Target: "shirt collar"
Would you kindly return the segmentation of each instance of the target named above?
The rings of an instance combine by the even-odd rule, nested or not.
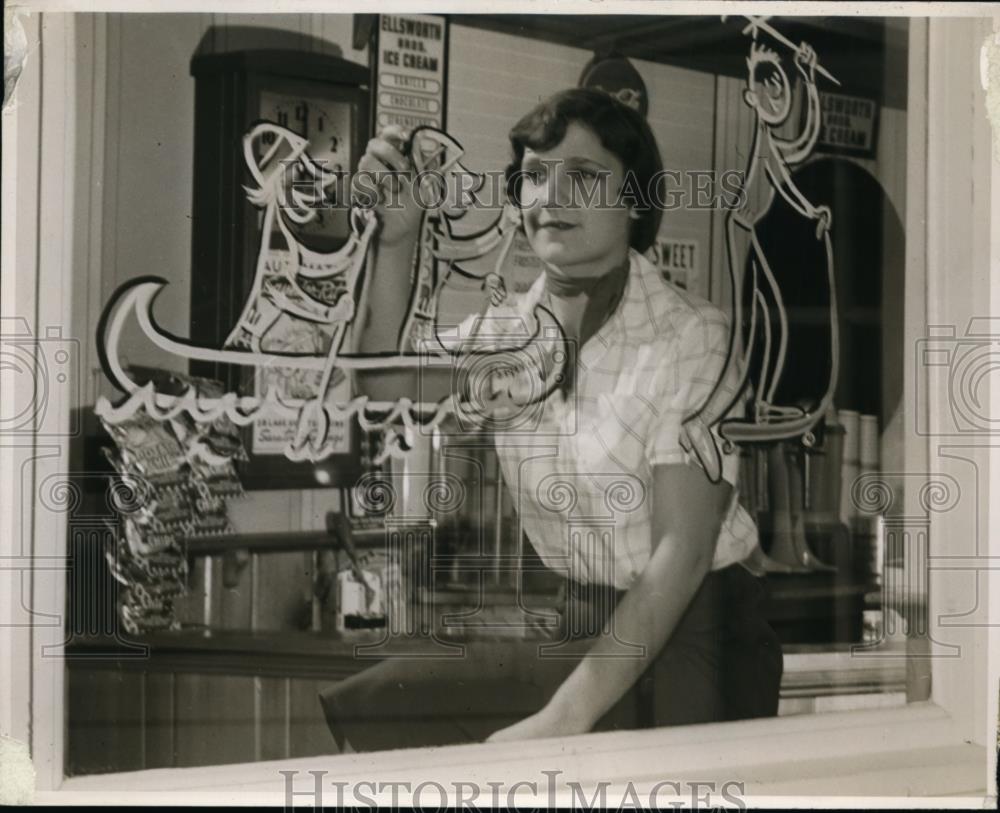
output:
[[[662,285],[658,269],[645,256],[634,249],[629,248],[629,274],[622,297],[614,313],[596,333],[594,339],[603,347],[601,340],[608,342],[612,337],[621,333],[627,341],[644,342],[653,340],[657,332],[649,298],[656,285]],[[545,276],[543,271],[527,291],[522,302],[524,314],[528,314],[538,305],[545,293]]]
[[[659,269],[644,255],[630,248],[631,266],[629,284],[619,311],[622,316],[627,338],[630,342],[648,342],[653,340],[658,332],[657,321],[654,316],[654,304],[652,300],[657,290],[663,287],[664,283]]]

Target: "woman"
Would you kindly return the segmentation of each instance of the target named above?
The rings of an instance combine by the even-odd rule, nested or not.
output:
[[[715,307],[667,284],[642,254],[654,241],[661,220],[655,190],[663,167],[653,135],[641,115],[602,92],[578,89],[560,92],[528,113],[510,132],[514,159],[507,172],[509,197],[521,207],[523,229],[546,271],[513,305],[526,313],[540,303],[551,309],[579,350],[569,361],[566,384],[546,399],[528,430],[497,433],[497,451],[524,530],[540,559],[566,578],[565,642],[544,654],[535,642],[471,645],[461,660],[386,661],[323,692],[321,698],[334,735],[343,747],[366,750],[480,740],[501,741],[574,734],[599,729],[707,722],[776,714],[782,663],[779,641],[758,611],[762,587],[739,562],[751,554],[757,530],[736,499],[738,452],[724,455],[722,480],[713,483],[681,445],[681,420],[707,397],[724,366],[728,335],[726,317]],[[406,160],[389,135],[371,141],[361,169],[406,171]],[[387,252],[405,256],[407,227],[416,219],[411,211],[384,211]],[[554,506],[552,485],[569,483],[573,499]]]

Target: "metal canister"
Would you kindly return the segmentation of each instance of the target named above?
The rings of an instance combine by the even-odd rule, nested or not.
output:
[[[825,418],[822,443],[806,452],[811,456],[808,484],[809,493],[808,518],[810,522],[828,524],[836,523],[840,518],[843,441],[844,430],[837,420],[836,410],[831,409]]]
[[[857,513],[852,497],[852,487],[860,472],[860,415],[857,411],[844,409],[838,411],[838,421],[843,431],[843,445],[840,482],[840,520],[851,529],[855,526],[853,520]]]

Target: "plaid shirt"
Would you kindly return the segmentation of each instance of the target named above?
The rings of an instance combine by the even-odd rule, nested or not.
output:
[[[559,389],[522,418],[518,428],[496,433],[495,442],[504,477],[514,499],[520,525],[546,565],[581,583],[600,583],[626,590],[643,570],[651,555],[652,466],[679,463],[699,464],[680,446],[681,419],[704,403],[724,365],[728,342],[728,319],[717,307],[664,281],[656,267],[639,253],[630,250],[630,269],[625,291],[614,313],[580,351],[576,383],[567,400]],[[738,500],[735,487],[717,542],[711,569],[717,570],[744,559],[757,543],[757,528]],[[529,314],[545,294],[543,274],[529,290],[487,310],[486,318]],[[739,468],[739,450],[723,456],[723,478],[736,487]],[[476,316],[461,325],[461,335],[468,335]]]

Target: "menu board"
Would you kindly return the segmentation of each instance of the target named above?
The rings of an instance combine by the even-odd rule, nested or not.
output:
[[[391,124],[399,125],[409,130],[427,125],[445,129],[445,91],[448,26],[445,17],[433,15],[398,14],[379,15],[377,31],[377,49],[375,95],[375,131]]]

